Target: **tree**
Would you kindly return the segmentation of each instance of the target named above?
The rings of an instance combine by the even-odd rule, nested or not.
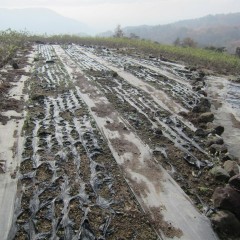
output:
[[[182,44],[183,47],[190,47],[194,48],[198,45],[197,44],[192,38],[188,37],[187,37],[183,39]]]
[[[237,47],[236,50],[236,56],[240,57],[240,47]]]
[[[137,34],[131,33],[130,34],[130,38],[133,39],[139,39],[139,36],[135,35]]]
[[[115,29],[114,33],[114,37],[118,38],[122,38],[124,35],[122,28],[121,30],[121,25],[117,25],[117,27]]]
[[[179,37],[177,38],[175,38],[177,39],[173,42],[174,46],[181,46],[181,42]]]

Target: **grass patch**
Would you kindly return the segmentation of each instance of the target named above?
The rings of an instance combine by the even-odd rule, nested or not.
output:
[[[28,38],[29,37],[27,33],[25,32],[19,32],[9,29],[8,29],[4,31],[0,31],[0,67],[2,67],[7,63],[13,61],[19,49],[24,49],[28,43],[27,37]]]

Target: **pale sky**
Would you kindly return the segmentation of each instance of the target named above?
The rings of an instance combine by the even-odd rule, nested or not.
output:
[[[122,27],[127,26],[133,26],[146,24],[151,25],[164,24],[184,19],[198,18],[209,14],[228,13],[240,12],[240,0],[144,0],[68,0],[0,0],[0,8],[14,8],[37,7],[42,7],[49,8],[65,16],[73,18],[85,23],[99,31],[113,30],[119,23]]]

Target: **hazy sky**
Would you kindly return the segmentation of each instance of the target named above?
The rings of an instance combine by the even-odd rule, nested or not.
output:
[[[68,0],[0,0],[0,8],[14,8],[37,7],[47,7],[65,16],[77,19],[94,27],[99,31],[103,31],[111,29],[114,29],[117,24],[121,24],[121,26],[129,26],[145,24],[152,25],[169,23],[175,21],[183,19],[196,18],[211,14],[236,12],[240,12],[240,0],[144,0]]]

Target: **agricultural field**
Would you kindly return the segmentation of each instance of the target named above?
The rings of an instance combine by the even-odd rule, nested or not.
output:
[[[229,210],[236,227],[240,216],[238,203],[231,204],[231,210],[219,204],[219,190],[236,186],[234,194],[239,198],[238,186],[231,179],[239,176],[240,104],[240,86],[238,82],[229,81],[230,76],[216,76],[194,67],[187,67],[182,64],[141,52],[132,47],[106,47],[93,45],[73,44],[35,44],[28,46],[28,51],[19,49],[15,58],[19,68],[15,69],[7,64],[0,69],[1,82],[0,145],[0,215],[5,217],[0,219],[0,239],[135,239],[180,239],[184,240],[221,239],[240,239],[235,227],[230,232],[220,227],[218,220],[221,211]],[[230,161],[235,167],[229,170]]]

